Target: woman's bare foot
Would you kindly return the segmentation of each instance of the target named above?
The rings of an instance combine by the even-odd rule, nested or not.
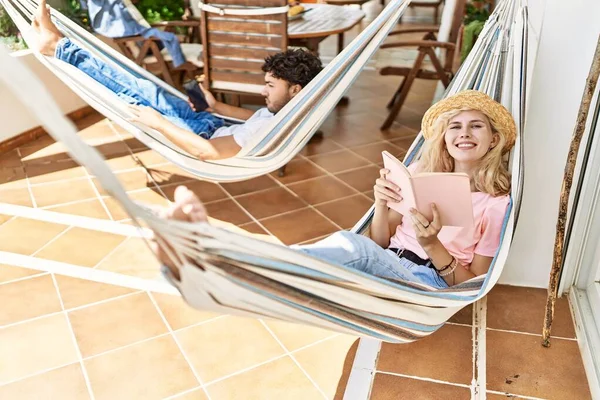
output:
[[[37,42],[38,51],[43,54],[49,56],[54,56],[57,44],[63,36],[51,20],[50,11],[46,5],[46,0],[40,0],[39,6],[37,10],[37,14],[32,21],[32,27],[38,34],[38,44]]]
[[[174,201],[172,205],[162,211],[162,216],[167,219],[192,222],[207,222],[208,219],[205,207],[196,195],[185,186],[178,186],[175,192]],[[168,254],[174,254],[173,250],[166,251],[155,239],[152,243],[153,250],[161,262],[169,268],[175,279],[180,279],[178,267],[172,258]],[[155,232],[155,238],[160,235],[160,232]]]

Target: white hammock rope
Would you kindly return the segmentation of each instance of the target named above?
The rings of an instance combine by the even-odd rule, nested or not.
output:
[[[225,313],[248,316],[276,318],[309,324],[337,331],[371,337],[390,342],[409,342],[431,334],[461,308],[482,298],[498,280],[507,257],[513,234],[522,185],[522,170],[521,138],[525,96],[527,13],[519,0],[499,2],[472,51],[452,82],[445,95],[468,89],[482,90],[503,103],[515,116],[519,133],[510,161],[512,176],[511,202],[504,221],[500,246],[488,273],[447,289],[439,290],[421,284],[384,279],[310,257],[281,245],[268,242],[203,223],[193,224],[161,219],[149,209],[131,200],[98,151],[87,145],[77,136],[75,127],[64,117],[43,86],[27,68],[0,47],[0,59],[4,72],[0,78],[36,115],[50,134],[65,145],[71,156],[95,175],[107,192],[115,198],[136,222],[146,225],[159,234],[158,241],[180,269],[182,278],[176,281],[169,273],[165,274],[193,307]],[[419,134],[404,162],[410,163],[418,158],[423,139]],[[373,208],[352,229],[359,234],[367,229],[373,214]]]
[[[123,100],[82,72],[63,62],[38,55],[41,61],[90,105],[125,129],[146,145],[183,169],[205,180],[221,182],[230,182],[250,179],[273,171],[285,165],[301,150],[335,106],[392,29],[407,7],[409,0],[392,0],[383,11],[290,102],[276,115],[270,123],[233,158],[221,160],[201,161],[184,152],[158,132],[139,124],[128,122],[129,113]],[[58,12],[52,9],[52,17],[61,31],[77,44],[105,62],[121,68],[155,83],[184,99],[184,95],[141,68]],[[35,40],[27,31],[38,4],[33,0],[0,0],[24,35],[26,42]]]

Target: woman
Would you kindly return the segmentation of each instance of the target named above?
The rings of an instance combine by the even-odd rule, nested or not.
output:
[[[408,168],[413,172],[463,172],[470,177],[475,224],[473,228],[454,229],[449,227],[442,229],[435,204],[431,204],[433,217],[431,221],[414,209],[407,215],[401,215],[387,207],[388,201],[402,201],[402,189],[386,179],[387,170],[382,169],[374,187],[375,211],[371,227],[371,238],[345,231],[338,232],[316,244],[292,247],[318,258],[380,276],[425,284],[440,289],[457,284],[486,273],[499,246],[501,229],[509,200],[510,177],[502,158],[514,145],[517,127],[509,111],[485,94],[477,91],[464,91],[439,102],[430,108],[423,117],[422,128],[425,143],[421,159]],[[167,217],[195,222],[206,220],[206,213],[200,201],[190,190],[180,187],[176,193],[175,204],[168,210]],[[165,256],[160,257],[168,264]]]

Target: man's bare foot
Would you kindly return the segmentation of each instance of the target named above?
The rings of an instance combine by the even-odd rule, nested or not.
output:
[[[32,27],[38,34],[38,51],[43,54],[49,56],[54,56],[57,44],[63,36],[51,20],[50,11],[46,5],[46,0],[40,0],[39,6],[35,17],[32,22]]]

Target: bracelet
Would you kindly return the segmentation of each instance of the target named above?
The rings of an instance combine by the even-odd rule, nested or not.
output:
[[[439,273],[444,271],[451,267],[451,266],[455,260],[454,256],[453,258],[452,256],[452,260],[445,266],[441,269],[437,269],[432,263],[433,268]]]
[[[451,263],[446,267],[438,272],[439,276],[443,277],[451,274],[454,272],[458,264],[457,260],[453,257],[453,259]],[[450,270],[448,272],[442,273],[441,272],[448,268],[450,268]]]

